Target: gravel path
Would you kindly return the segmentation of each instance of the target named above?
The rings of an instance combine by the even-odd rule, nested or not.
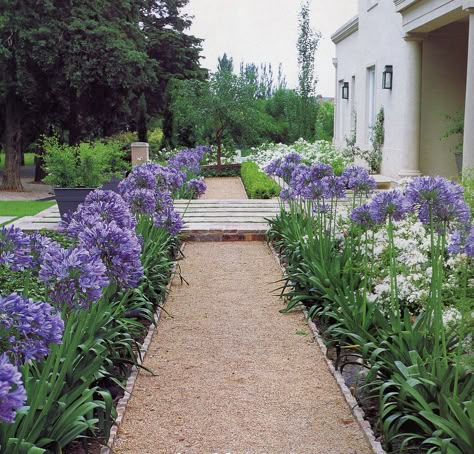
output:
[[[206,193],[200,199],[246,199],[248,198],[242,183],[240,177],[214,177],[212,178],[205,178],[205,182],[207,186]]]
[[[187,257],[181,264],[182,273],[189,283],[181,285],[179,278],[175,278],[166,308],[169,316],[164,313],[143,365],[154,371],[154,375],[141,371],[115,447],[117,453],[223,453],[290,453],[359,454],[372,452],[344,400],[318,349],[314,343],[301,313],[280,314],[281,303],[272,293],[281,274],[267,246],[259,242],[233,242],[229,243],[189,243],[185,251]]]

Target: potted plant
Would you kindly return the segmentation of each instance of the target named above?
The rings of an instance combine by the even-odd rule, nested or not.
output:
[[[448,138],[452,136],[458,136],[458,143],[454,147],[454,154],[457,168],[459,175],[462,171],[463,149],[464,123],[464,117],[463,112],[459,111],[451,115],[446,114],[445,117],[450,123],[449,127],[443,135],[442,138]]]
[[[73,147],[59,142],[58,137],[46,137],[43,141],[45,167],[48,174],[44,181],[53,186],[54,191],[61,217],[64,218],[67,213],[73,213],[91,191],[110,181],[112,177],[122,175],[127,166],[124,157],[124,153],[116,143],[106,143],[99,141],[90,143],[85,142]]]

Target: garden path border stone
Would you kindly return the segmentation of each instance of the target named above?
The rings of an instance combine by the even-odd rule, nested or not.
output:
[[[305,308],[303,312],[314,339],[318,346],[331,373],[334,377],[346,402],[357,422],[359,426],[362,430],[367,440],[375,454],[387,454],[380,443],[376,438],[370,424],[365,418],[365,414],[352,394],[347,386],[341,373],[336,370],[332,362],[327,355],[327,348],[319,331],[315,324],[309,317],[308,311]],[[280,258],[278,254],[271,243],[268,244],[278,265],[282,271],[282,273],[286,273],[286,270],[280,261]]]

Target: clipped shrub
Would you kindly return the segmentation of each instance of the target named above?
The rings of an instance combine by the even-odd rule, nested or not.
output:
[[[278,196],[280,192],[280,187],[275,181],[260,170],[255,162],[244,162],[241,166],[241,178],[248,196],[250,199],[269,199]]]

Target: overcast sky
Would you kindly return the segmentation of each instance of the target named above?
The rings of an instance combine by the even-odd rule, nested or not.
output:
[[[241,61],[257,63],[271,63],[276,77],[278,65],[281,61],[290,88],[297,85],[297,55],[296,44],[298,32],[298,13],[300,9],[300,0],[191,0],[183,12],[194,16],[193,24],[190,30],[191,35],[204,39],[201,64],[208,69],[215,70],[217,65],[217,58],[225,52],[234,58],[234,68],[238,68]],[[323,34],[316,56],[316,69],[318,77],[317,92],[325,96],[334,96],[334,68],[331,60],[335,55],[335,47],[330,37],[340,26],[357,14],[358,0],[312,0],[311,13],[311,25]]]

